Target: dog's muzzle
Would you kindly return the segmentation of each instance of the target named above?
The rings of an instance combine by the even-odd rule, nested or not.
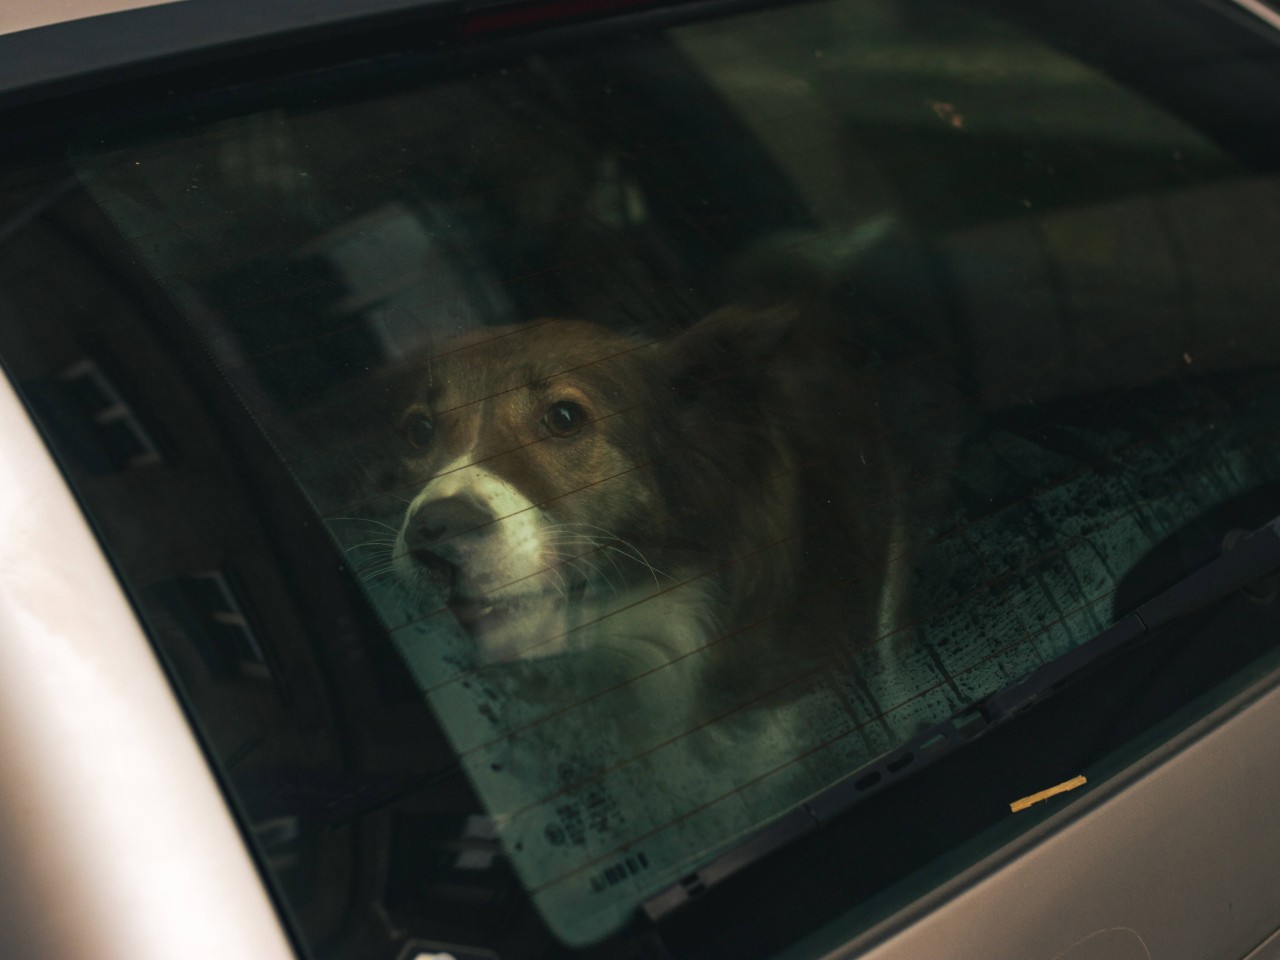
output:
[[[460,568],[462,559],[468,548],[495,534],[495,518],[483,506],[464,496],[450,496],[420,504],[406,525],[404,533],[406,553],[413,562],[451,598],[461,586]]]

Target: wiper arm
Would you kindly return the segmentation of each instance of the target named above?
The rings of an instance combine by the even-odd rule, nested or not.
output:
[[[1280,573],[1280,521],[1280,516],[1231,544],[1219,556],[1145,602],[1105,630],[1018,681],[990,695],[943,722],[926,729],[898,749],[857,770],[645,902],[641,909],[655,921],[742,869],[803,836],[845,811],[873,792],[928,765],[986,733],[1049,694],[1089,665],[1177,620],[1203,610],[1233,594]]]
[[[1280,516],[1237,541],[1216,558],[1141,605],[1107,629],[1020,680],[983,700],[980,708],[988,723],[997,722],[1023,709],[1084,667],[1110,652],[1153,632],[1174,621],[1207,608],[1215,603],[1280,571]]]

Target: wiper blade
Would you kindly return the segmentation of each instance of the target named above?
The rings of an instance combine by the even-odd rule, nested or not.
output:
[[[1232,544],[1216,558],[1141,605],[1107,629],[1020,680],[983,700],[981,709],[988,723],[997,722],[1025,708],[1081,669],[1120,647],[1146,636],[1174,621],[1205,609],[1235,593],[1280,572],[1280,516]]]
[[[1279,516],[1253,532],[1230,543],[1219,556],[1145,602],[1105,630],[1028,675],[915,736],[903,746],[852,773],[642,904],[642,910],[652,920],[658,920],[764,856],[783,848],[844,812],[868,795],[946,756],[1046,697],[1090,665],[1180,619],[1204,610],[1229,596],[1280,574],[1280,520]]]

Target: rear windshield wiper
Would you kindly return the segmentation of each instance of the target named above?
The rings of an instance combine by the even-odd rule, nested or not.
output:
[[[981,709],[988,723],[997,722],[1026,708],[1084,667],[1117,649],[1154,632],[1174,621],[1203,610],[1233,594],[1280,573],[1280,516],[1247,535],[1236,540],[1216,558],[1141,605],[1107,629],[1019,681],[991,695],[981,702]]]
[[[1280,576],[1280,520],[1279,516],[1247,535],[1229,537],[1221,554],[1119,619],[1110,627],[1047,664],[915,736],[898,749],[859,769],[645,902],[641,908],[651,920],[659,919],[746,867],[840,815],[868,795],[932,763],[1034,705],[1104,657],[1142,640],[1175,621],[1204,610],[1236,593]]]

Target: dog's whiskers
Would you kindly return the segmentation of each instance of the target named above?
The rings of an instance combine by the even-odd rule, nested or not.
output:
[[[395,569],[389,565],[384,565],[363,570],[357,571],[357,575],[361,582],[368,584],[384,580],[395,574]]]
[[[613,592],[617,593],[617,587],[604,573],[582,555],[566,553],[562,550],[552,549],[549,556],[552,561],[547,567],[548,571],[555,572],[555,568],[568,568],[583,582],[589,583],[594,580],[603,581]],[[579,564],[583,565],[586,569],[582,569]]]
[[[564,577],[556,568],[557,564],[550,564],[545,567],[545,571],[555,578],[556,582],[551,584],[554,589],[558,592],[563,600],[567,603],[569,598],[568,593],[568,585]],[[557,557],[554,559],[558,560],[561,558]]]
[[[608,545],[594,539],[574,536],[569,538],[561,538],[558,543],[574,547],[587,546],[592,548],[585,553],[576,555],[574,559],[582,559],[585,563],[587,557],[594,553],[599,554],[609,561],[615,572],[619,577],[625,579],[623,572],[614,558],[606,553],[600,552],[610,549]]]
[[[604,545],[603,549],[616,553],[634,560],[648,570],[652,576],[655,587],[661,588],[659,575],[669,580],[675,580],[671,576],[652,565],[638,550],[631,552],[612,545]]]
[[[399,528],[378,520],[366,517],[351,517],[340,516],[324,518],[326,522],[335,521],[341,521],[372,524],[390,531],[394,534],[399,534]]]
[[[367,541],[348,547],[343,550],[344,555],[349,554],[355,551],[365,549],[369,550],[388,551],[394,549],[396,541],[392,539],[377,539]]]
[[[556,544],[558,548],[573,548],[573,553],[567,553],[562,549],[557,550],[558,556],[588,564],[590,570],[597,571],[603,576],[604,572],[599,570],[599,564],[590,560],[591,554],[607,559],[619,577],[623,576],[622,569],[613,558],[601,552],[608,546],[589,536],[559,534],[553,538],[548,538],[550,542]],[[583,552],[577,552],[576,548],[589,547]]]
[[[592,547],[592,552],[605,552],[618,555],[633,561],[646,569],[654,579],[655,586],[660,586],[659,577],[671,580],[670,575],[653,565],[636,545],[625,539],[614,535],[604,528],[591,524],[580,522],[565,522],[556,525],[548,532],[548,539],[558,543]],[[574,529],[579,527],[600,532],[601,536],[580,532]],[[617,562],[610,556],[610,560],[621,576],[621,571],[617,566]]]

